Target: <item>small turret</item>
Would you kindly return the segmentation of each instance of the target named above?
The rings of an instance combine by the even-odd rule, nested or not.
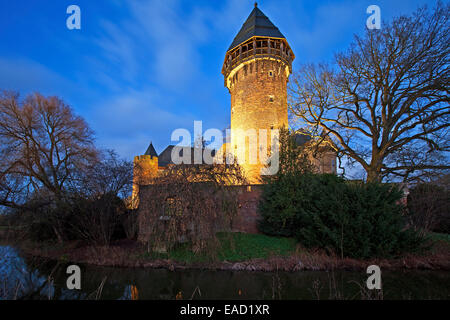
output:
[[[144,155],[136,156],[134,157],[133,168],[133,179],[132,202],[132,208],[135,209],[139,206],[139,186],[150,184],[152,179],[158,174],[158,156],[154,147],[151,142]]]

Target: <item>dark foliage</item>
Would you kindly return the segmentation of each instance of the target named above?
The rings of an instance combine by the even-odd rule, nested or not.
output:
[[[332,174],[314,174],[305,155],[305,150],[292,144],[291,134],[283,130],[280,134],[280,169],[277,175],[266,179],[267,184],[263,188],[262,199],[259,206],[262,217],[259,227],[262,232],[270,235],[295,237],[303,246],[321,248],[344,257],[366,258],[373,257],[387,257],[419,249],[423,240],[411,229],[406,229],[406,211],[401,202],[404,193],[396,186],[389,184],[350,182]]]
[[[286,176],[265,188],[261,209],[263,216],[260,228],[262,232],[273,235],[294,236],[305,247],[322,248],[344,257],[363,258],[396,256],[402,253],[418,250],[423,242],[413,229],[405,229],[404,207],[399,203],[403,193],[396,186],[385,184],[367,184],[346,182],[342,179],[332,175],[323,175],[311,174],[295,175]]]
[[[426,231],[431,231],[443,233],[450,233],[450,212],[449,208],[450,200],[450,192],[445,187],[432,184],[419,184],[410,190],[410,194],[408,196],[408,208],[410,212],[410,217],[412,225],[416,228]]]

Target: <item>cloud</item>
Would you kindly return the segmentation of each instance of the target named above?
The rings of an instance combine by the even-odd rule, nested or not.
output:
[[[125,8],[122,8],[125,17],[118,21],[101,20],[100,25],[100,33],[94,40],[101,50],[100,55],[109,62],[102,71],[108,74],[119,74],[133,86],[143,82],[161,85],[175,89],[184,87],[189,81],[195,77],[198,69],[199,59],[198,45],[208,38],[209,30],[205,23],[204,16],[201,11],[194,11],[191,15],[187,15],[180,10],[180,2],[172,0],[164,1],[154,0],[150,1],[128,1]]]

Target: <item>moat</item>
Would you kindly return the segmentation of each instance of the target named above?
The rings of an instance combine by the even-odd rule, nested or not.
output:
[[[337,271],[333,272],[317,271],[282,272],[254,272],[197,270],[171,271],[164,269],[100,267],[80,264],[82,275],[81,290],[67,290],[66,285],[67,276],[66,268],[70,264],[27,257],[22,255],[19,250],[9,246],[0,246],[0,293],[6,289],[10,293],[9,299],[14,298],[16,290],[19,287],[17,296],[34,291],[41,286],[39,292],[26,296],[31,299],[190,299],[310,299],[360,299],[366,296],[367,290],[361,290],[368,276],[363,272]],[[383,299],[450,299],[450,271],[430,271],[412,270],[410,271],[386,271],[382,273],[383,289]]]

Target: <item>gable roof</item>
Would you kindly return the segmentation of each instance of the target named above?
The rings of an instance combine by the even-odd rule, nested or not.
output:
[[[227,51],[232,49],[251,38],[255,36],[265,37],[282,38],[286,39],[283,34],[279,30],[268,18],[255,4],[255,7],[252,11],[240,30],[234,39],[232,43]]]

